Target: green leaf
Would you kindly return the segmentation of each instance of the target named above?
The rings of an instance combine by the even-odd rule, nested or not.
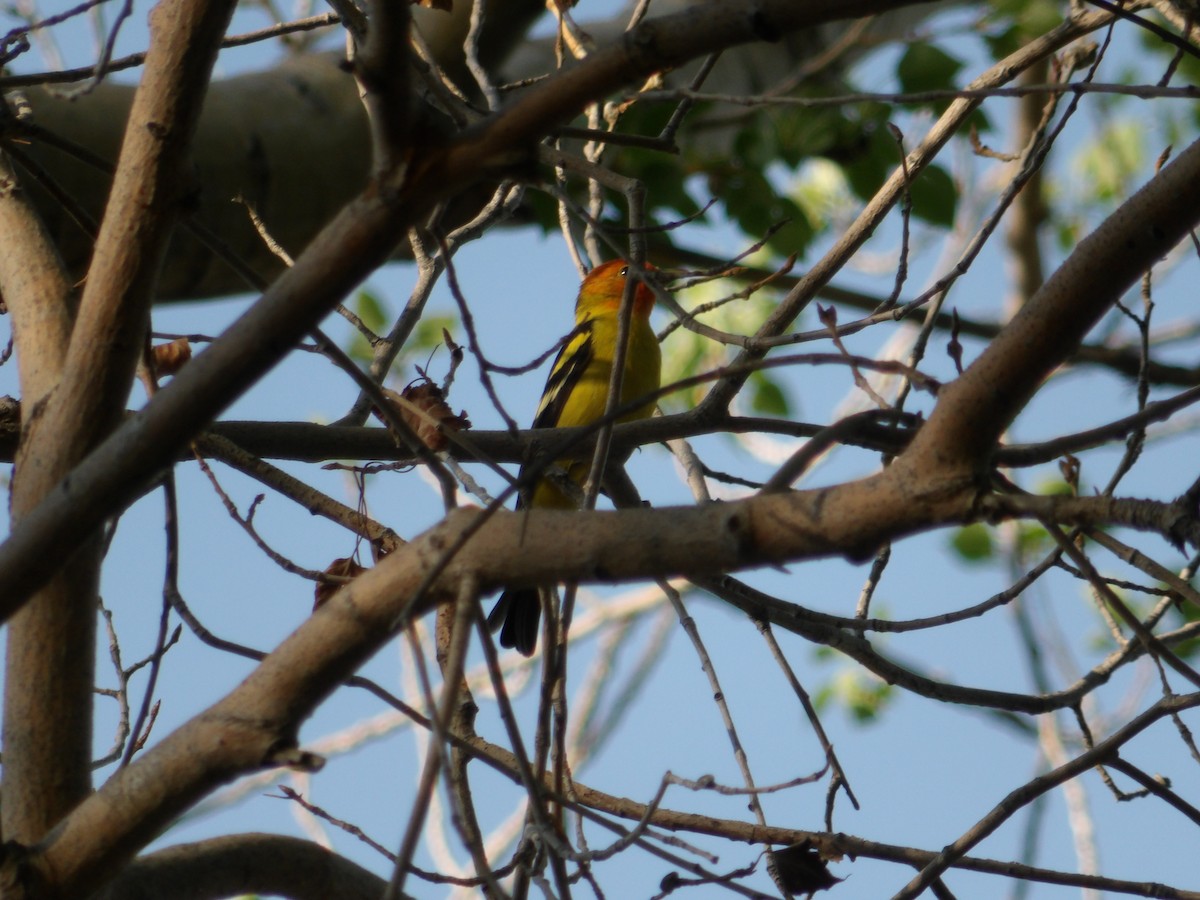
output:
[[[1172,644],[1172,649],[1175,654],[1186,659],[1195,657],[1200,651],[1200,638],[1193,638]],[[1194,604],[1186,602],[1175,606],[1174,611],[1184,624],[1190,624],[1200,619],[1200,610]],[[1165,586],[1160,583],[1160,587]]]
[[[881,680],[867,676],[857,669],[845,669],[833,677],[831,681],[816,692],[814,702],[819,711],[833,704],[841,705],[855,721],[865,724],[876,720],[894,695],[892,687]]]
[[[1059,4],[1018,0],[993,0],[988,5],[989,10],[984,23],[982,37],[991,51],[994,60],[999,60],[1014,52],[1034,37],[1048,32],[1061,22],[1063,9]]]
[[[358,292],[354,302],[354,311],[368,328],[377,333],[383,330],[388,320],[388,314],[383,302],[378,296],[369,289],[364,288]]]
[[[1077,188],[1079,201],[1085,204],[1105,204],[1122,200],[1130,191],[1147,161],[1147,130],[1142,120],[1124,120],[1110,124],[1098,133],[1095,140],[1077,152],[1071,162],[1072,176],[1069,183]],[[1086,188],[1086,193],[1079,191],[1080,187]]]
[[[448,331],[453,338],[458,322],[457,318],[447,314],[427,315],[421,319],[405,347],[406,352],[427,351],[443,344],[443,331]]]
[[[738,166],[713,175],[709,181],[715,195],[725,199],[727,213],[745,234],[759,239],[774,227],[779,228],[768,240],[768,247],[778,254],[803,253],[814,234],[814,230],[799,206],[789,199],[779,195],[768,179],[757,169]]]
[[[1007,23],[1005,27],[984,32],[982,36],[991,53],[992,59],[997,60],[1004,58],[1017,50],[1023,44],[1024,32],[1017,24]]]
[[[1065,214],[1053,225],[1056,242],[1060,250],[1067,251],[1073,250],[1082,238],[1085,230],[1085,223],[1077,216],[1069,216]]]
[[[753,372],[749,380],[749,386],[751,390],[751,406],[754,411],[766,415],[785,417],[789,415],[789,403],[786,395],[781,386],[762,371]]]
[[[693,310],[700,306],[716,305],[699,314],[700,321],[719,330],[737,334],[751,334],[779,303],[779,293],[769,288],[759,290],[749,297],[739,296],[745,286],[731,279],[720,279],[696,286],[680,293],[677,298],[686,309]],[[662,344],[663,354],[662,383],[667,384],[727,363],[725,346],[684,328],[678,328]],[[673,393],[661,400],[665,409],[687,409],[699,402],[709,388],[706,383]]]
[[[1024,558],[1047,551],[1056,544],[1042,525],[1033,525],[1022,523],[1018,527],[1016,545],[1018,553]]]
[[[389,315],[383,300],[368,289],[364,288],[358,292],[350,306],[352,310],[369,330],[377,334],[384,330],[389,320]],[[347,351],[353,360],[368,364],[372,358],[372,348],[366,338],[356,328]]]
[[[840,215],[849,215],[857,210],[845,174],[841,167],[826,159],[813,159],[802,168],[791,189],[791,198],[803,211],[806,218],[811,222],[820,223],[822,227]]]
[[[1039,483],[1036,489],[1036,493],[1040,495],[1053,496],[1073,496],[1076,492],[1063,478],[1052,477],[1046,479]]]
[[[950,89],[956,87],[954,79],[964,65],[961,61],[932,44],[921,42],[912,44],[897,65],[897,76],[903,92],[912,93],[933,90]]]
[[[958,190],[953,180],[943,167],[932,163],[911,183],[910,192],[913,206],[912,211],[915,216],[929,223],[947,228],[952,227],[958,199]]]
[[[558,205],[553,197],[539,191],[531,190],[525,192],[523,208],[541,229],[543,233],[555,233],[559,232]]]
[[[963,560],[972,563],[988,562],[994,556],[994,549],[990,529],[982,523],[972,523],[957,530],[951,540],[951,547]]]
[[[842,162],[849,186],[855,195],[864,200],[871,199],[889,174],[900,162],[899,149],[895,140],[882,123],[871,123],[864,132],[864,140],[857,153],[851,158],[842,160],[834,159],[834,162]]]
[[[406,381],[416,375],[415,366],[423,368],[429,366],[435,350],[443,344],[444,340],[443,332],[450,332],[452,339],[458,325],[458,320],[453,316],[445,314],[425,315],[417,325],[403,349],[393,369]],[[434,366],[434,371],[427,373],[436,380],[439,376],[436,372],[442,370]],[[440,365],[442,369],[448,364],[447,357],[442,356]]]
[[[690,217],[699,212],[701,207],[688,191],[688,174],[678,158],[636,149],[629,149],[620,156],[619,166],[623,175],[640,180],[646,185],[647,212],[666,209],[678,214],[678,218]],[[626,225],[627,205],[625,197],[618,192],[608,191],[613,211],[620,220],[620,226]],[[669,218],[659,217],[665,223]]]

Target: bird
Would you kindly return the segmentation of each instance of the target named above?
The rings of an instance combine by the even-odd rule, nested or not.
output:
[[[553,363],[532,425],[534,429],[591,425],[604,416],[607,407],[619,327],[619,313],[629,271],[627,262],[616,258],[595,267],[583,279],[575,305],[575,329]],[[651,396],[660,386],[661,358],[659,344],[648,320],[656,297],[643,281],[635,285],[621,387],[621,405],[646,397],[646,402],[616,420],[626,422],[651,417],[657,404]],[[541,607],[537,587],[505,590],[487,619],[491,630],[500,629],[500,645],[531,657],[537,645]],[[546,478],[541,478],[527,491],[528,503],[519,497],[517,507],[572,509],[578,506],[577,500]],[[586,459],[561,459],[553,463],[581,487],[591,464],[590,453]]]

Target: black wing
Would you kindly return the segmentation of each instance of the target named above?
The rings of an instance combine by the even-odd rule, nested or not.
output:
[[[568,400],[594,358],[593,330],[591,321],[582,324],[578,331],[557,355],[548,378],[532,427],[537,428],[552,428],[558,425]]]

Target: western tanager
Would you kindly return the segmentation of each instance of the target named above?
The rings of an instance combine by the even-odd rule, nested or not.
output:
[[[572,427],[590,424],[601,418],[606,411],[618,335],[618,320],[628,269],[622,260],[613,260],[597,266],[583,280],[576,303],[574,335],[554,360],[532,428]],[[655,294],[644,284],[636,284],[621,386],[622,404],[647,396],[660,386],[661,352],[649,321]],[[504,591],[488,619],[493,629],[503,624],[499,643],[529,657],[537,645],[540,605],[537,587]],[[552,508],[573,508],[577,502],[547,479],[539,479],[529,492],[529,506]],[[583,459],[562,459],[554,463],[580,486],[589,473],[590,453]],[[652,399],[618,419],[622,422],[649,417],[656,406]]]

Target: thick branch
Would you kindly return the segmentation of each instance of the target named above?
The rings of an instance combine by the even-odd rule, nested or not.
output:
[[[386,885],[382,879],[341,856],[307,840],[267,834],[239,834],[171,847],[137,859],[93,900],[208,900],[247,893],[280,895],[297,900],[377,900]]]
[[[52,578],[10,624],[5,661],[3,745],[5,754],[2,820],[7,839],[34,841],[90,791],[95,602],[100,558],[95,546],[80,552]],[[0,292],[12,314],[15,344],[18,350],[21,388],[35,419],[58,384],[69,341],[72,318],[72,288],[61,262],[4,156],[0,155],[0,286]],[[25,440],[20,449],[10,511],[13,525],[44,496],[47,483],[23,476],[27,469],[34,473],[40,464],[38,440]]]
[[[701,575],[842,553],[865,559],[877,545],[935,524],[969,520],[976,504],[969,482],[952,490],[936,472],[919,483],[895,466],[870,479],[822,490],[762,495],[746,500],[698,507],[591,512],[540,510],[524,513],[457,510],[438,526],[397,550],[336,594],[273,652],[228,696],[163,740],[77,808],[33,858],[39,870],[55,877],[65,893],[112,870],[187,807],[216,786],[246,772],[289,759],[299,725],[327,695],[412,618],[453,597],[464,578],[486,590],[499,586],[547,583],[566,579],[615,581],[686,574]]]
[[[1197,141],[1112,214],[1082,242],[966,371],[940,393],[937,408],[903,457],[909,461],[954,470],[980,467],[994,450],[998,439],[1028,402],[1045,377],[1073,353],[1087,333],[1143,273],[1180,241],[1200,220],[1200,145]]]
[[[154,285],[169,231],[185,192],[186,153],[219,43],[234,3],[179,2],[159,4],[151,18],[152,40],[145,77],[137,93],[114,185],[68,346],[52,350],[65,353],[53,392],[44,384],[35,387],[36,405],[25,421],[13,494],[13,514],[18,530],[24,517],[119,420],[142,347]],[[13,622],[8,636],[4,720],[5,752],[3,822],[7,839],[35,841],[88,790],[95,617],[100,557],[96,522],[77,536],[84,550],[57,564],[54,581]],[[48,304],[54,312],[53,339],[61,340],[67,299],[60,287]]]
[[[0,243],[0,295],[12,317],[14,337],[20,353],[19,377],[22,396],[28,408],[37,408],[59,380],[62,362],[68,344],[72,321],[71,297],[72,287],[61,260],[39,218],[29,203],[25,185],[19,182],[8,158],[0,153],[0,233],[6,237]]]
[[[112,873],[169,822],[207,792],[237,776],[287,759],[301,721],[411,618],[454,596],[462,578],[474,579],[484,591],[502,584],[538,584],[580,575],[583,580],[623,580],[698,571],[716,572],[855,549],[863,557],[885,536],[893,537],[942,519],[969,514],[971,496],[925,498],[894,492],[898,482],[887,473],[879,477],[823,491],[761,496],[747,501],[696,508],[589,513],[538,511],[530,515],[457,510],[440,525],[396,551],[340,591],[273,652],[231,694],[163,740],[83,802],[40,849],[32,862],[66,897]]]
[[[314,463],[335,460],[369,460],[416,464],[419,460],[409,447],[399,446],[386,428],[328,425],[307,422],[230,420],[214,422],[207,433],[231,441],[252,456]],[[619,456],[643,446],[717,432],[733,434],[759,433],[808,438],[829,432],[829,425],[772,418],[711,414],[698,409],[615,426],[612,450]],[[1036,443],[1001,445],[992,458],[997,465],[1014,468],[1032,466],[1054,461],[1066,453],[1077,453],[1107,445],[1151,424],[1170,420],[1177,412],[1200,402],[1200,388],[1193,388],[1164,400],[1151,402],[1143,410],[1084,431],[1067,434]],[[479,430],[452,437],[447,452],[461,462],[521,463],[538,457],[557,458],[556,448],[569,444],[574,452],[588,453],[593,428],[518,431]],[[839,444],[897,455],[906,448],[916,429],[860,419],[855,428],[842,431],[837,437]],[[0,462],[13,461],[19,430],[19,404],[9,398],[0,398]],[[191,450],[184,450],[176,461],[191,460]]]
[[[207,97],[194,144],[193,216],[211,234],[219,235],[226,248],[267,281],[283,268],[259,237],[238,198],[245,198],[266,222],[272,235],[295,256],[339,209],[353,199],[367,181],[370,155],[367,120],[354,77],[341,67],[338,53],[307,53],[283,61],[269,70],[215,81]],[[111,174],[132,103],[133,87],[105,81],[85,96],[66,99],[35,87],[36,76],[0,77],[0,92],[11,85],[25,86],[34,117],[24,150],[90,218],[99,220],[111,186]],[[237,272],[184,229],[176,229],[159,285],[158,300],[195,298],[246,292],[246,285]],[[461,53],[472,4],[455,3],[451,12],[419,8],[411,12],[436,60],[448,71],[466,76]],[[490,65],[506,57],[544,5],[536,0],[490,0],[498,14],[488,16],[479,51]],[[74,278],[81,278],[92,255],[93,236],[84,232],[58,203],[32,183],[30,192]],[[85,162],[64,149],[73,145],[86,151]]]

